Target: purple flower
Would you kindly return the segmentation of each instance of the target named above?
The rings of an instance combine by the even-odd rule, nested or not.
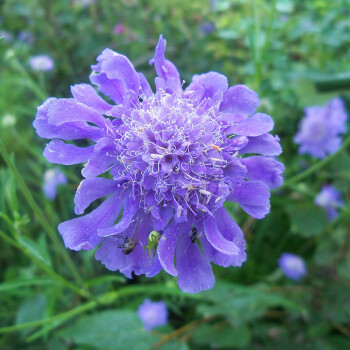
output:
[[[58,169],[49,169],[51,170],[47,170],[44,174],[43,191],[45,195],[45,197],[51,200],[54,200],[57,194],[57,186],[59,185],[63,185],[67,183],[67,181],[66,177],[64,173]]]
[[[45,55],[39,55],[35,56],[32,56],[29,61],[29,63],[32,69],[36,71],[48,71],[53,69],[54,67],[54,62],[49,56]]]
[[[30,32],[25,31],[22,31],[18,34],[18,38],[19,40],[28,44],[32,44],[34,41],[34,37],[32,33]]]
[[[3,40],[8,43],[12,41],[13,39],[13,34],[5,30],[1,30],[3,31],[0,31],[0,41]]]
[[[224,200],[236,202],[251,216],[260,219],[270,212],[270,189],[281,185],[284,166],[273,158],[281,153],[279,138],[270,134],[274,123],[269,115],[254,112],[260,103],[257,94],[242,84],[228,88],[227,77],[215,72],[196,75],[184,91],[176,66],[164,57],[166,42],[161,35],[152,62],[158,75],[155,79],[156,93],[152,91],[144,75],[136,71],[127,57],[106,48],[98,58],[90,79],[114,104],[109,104],[99,96],[91,85],[81,84],[72,87],[73,98],[63,99],[49,98],[38,109],[34,126],[41,137],[53,139],[46,147],[44,155],[50,162],[67,165],[85,163],[82,174],[85,178],[81,183],[75,196],[75,211],[79,216],[98,198],[109,196],[99,207],[86,215],[61,223],[58,228],[67,248],[74,250],[90,250],[101,244],[95,256],[111,271],[119,270],[127,277],[144,274],[149,278],[159,273],[161,269],[178,278],[178,284],[183,291],[194,293],[211,288],[215,282],[211,262],[223,266],[240,266],[246,259],[244,234],[223,207]],[[61,140],[89,139],[90,146],[81,148]],[[109,178],[98,176],[107,172],[111,174]],[[115,222],[123,209],[121,221]]]
[[[125,29],[125,27],[123,23],[119,23],[115,25],[113,29],[113,33],[116,35],[120,35],[124,33]]]
[[[199,28],[200,32],[204,35],[207,35],[213,33],[215,30],[215,24],[212,22],[208,22],[206,21],[201,23]]]
[[[315,197],[315,203],[321,207],[323,207],[326,211],[328,219],[331,220],[335,218],[338,214],[338,212],[337,208],[343,206],[344,203],[341,199],[341,194],[337,189],[330,185],[324,185],[322,188],[321,192]]]
[[[291,253],[283,253],[278,261],[279,266],[283,271],[286,276],[287,277],[294,280],[300,280],[306,273],[307,272],[306,267],[304,261],[301,257]]]
[[[157,327],[165,325],[168,323],[168,312],[166,304],[162,301],[157,302],[153,302],[149,299],[145,299],[143,303],[139,307],[137,312],[146,330],[149,331]]]
[[[332,153],[338,150],[341,144],[342,140],[339,134],[346,132],[346,127],[347,115],[343,101],[339,98],[334,98],[323,106],[319,106],[309,107],[304,110],[306,115],[301,123],[299,132],[295,136],[294,141],[298,144],[300,144],[299,153],[307,153],[317,158],[323,158]]]

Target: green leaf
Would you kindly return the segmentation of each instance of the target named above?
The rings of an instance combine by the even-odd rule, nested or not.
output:
[[[215,325],[204,324],[197,328],[193,336],[195,342],[199,344],[207,346],[209,345],[213,348],[228,348],[230,349],[245,346],[249,344],[251,337],[251,332],[249,328],[245,325],[241,325],[233,328],[230,324],[225,324],[221,322]]]
[[[41,285],[50,285],[58,282],[57,280],[49,278],[42,278],[36,277],[38,278],[24,279],[20,279],[8,281],[0,284],[0,293],[5,292],[12,292],[24,287],[38,286]]]
[[[28,299],[23,302],[20,306],[17,313],[16,318],[16,325],[30,322],[43,319],[45,315],[46,311],[47,302],[46,300],[46,296],[42,294],[39,294],[33,298]],[[32,328],[28,328],[20,331],[25,335],[31,332]]]
[[[216,315],[220,315],[226,317],[233,325],[237,326],[260,317],[270,308],[277,307],[282,307],[286,309],[296,311],[300,313],[304,311],[302,307],[289,299],[280,294],[274,293],[268,290],[264,286],[254,285],[246,287],[219,281],[212,290],[203,292],[204,296],[208,297],[213,301],[213,305],[199,305],[198,310],[203,316]]]
[[[110,310],[83,317],[71,326],[64,329],[58,333],[58,336],[68,341],[71,341],[79,345],[92,345],[99,349],[108,350],[122,349],[133,350],[148,350],[158,339],[153,337],[149,332],[145,331],[140,320],[135,312],[127,310]]]
[[[291,225],[291,230],[295,233],[308,238],[313,236],[321,232],[326,226],[328,222],[327,220],[325,211],[321,208],[317,206],[312,202],[297,202],[293,203],[289,203],[285,206],[290,219]]]
[[[51,266],[51,262],[48,254],[45,248],[44,248],[35,242],[31,240],[25,236],[18,236],[17,239],[18,243],[29,251],[33,257],[34,256],[37,259],[43,263],[48,266]]]

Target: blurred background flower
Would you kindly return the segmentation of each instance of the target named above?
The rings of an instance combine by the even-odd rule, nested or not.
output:
[[[344,204],[343,200],[341,198],[341,192],[339,191],[334,187],[330,185],[324,185],[322,188],[321,192],[315,197],[315,203],[321,207],[323,207],[326,211],[328,219],[331,220],[337,217],[338,213],[338,209],[342,207]]]
[[[164,301],[153,302],[149,299],[145,299],[143,303],[139,307],[137,312],[146,330],[149,331],[157,327],[165,325],[168,323],[168,312],[167,307]]]
[[[47,55],[36,55],[38,56],[33,56],[29,59],[29,63],[32,69],[36,71],[49,71],[53,69],[54,67],[54,61]]]
[[[67,183],[67,179],[64,173],[57,168],[53,169],[50,169],[46,171],[45,171],[43,179],[43,191],[45,195],[45,197],[51,200],[55,200],[57,193],[57,187],[60,185],[64,185]]]
[[[287,277],[294,280],[299,280],[306,275],[307,272],[304,260],[301,257],[291,253],[283,253],[279,259],[278,262],[279,266]]]

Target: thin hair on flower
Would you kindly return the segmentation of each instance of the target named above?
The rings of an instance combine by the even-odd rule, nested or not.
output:
[[[216,71],[194,76],[191,83],[184,89],[178,70],[164,55],[166,43],[161,34],[152,61],[157,74],[154,93],[142,72],[137,72],[127,57],[106,48],[97,59],[97,64],[92,66],[91,82],[103,94],[109,98],[110,103],[99,96],[92,85],[84,84],[74,85],[71,89],[73,97],[64,99],[49,98],[38,109],[34,125],[39,136],[53,140],[45,148],[44,155],[50,162],[67,165],[85,163],[82,173],[83,177],[75,195],[75,214],[80,215],[97,199],[107,197],[98,207],[86,215],[61,223],[58,228],[67,248],[74,250],[89,250],[99,246],[95,256],[110,270],[119,271],[129,278],[134,274],[153,277],[163,269],[171,275],[178,277],[178,284],[183,291],[193,293],[212,288],[215,282],[211,262],[223,266],[241,266],[246,259],[244,234],[241,229],[226,211],[223,205],[225,201],[235,202],[252,217],[260,219],[270,212],[270,190],[281,185],[284,166],[274,158],[282,152],[279,138],[270,134],[274,124],[270,116],[255,112],[259,104],[258,94],[243,85],[228,86],[227,78]],[[89,140],[89,147],[79,147],[64,141]]]

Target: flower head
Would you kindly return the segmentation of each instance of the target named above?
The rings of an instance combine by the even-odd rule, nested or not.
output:
[[[338,216],[338,210],[336,209],[344,205],[344,203],[341,199],[341,194],[337,189],[330,185],[324,185],[322,188],[321,192],[315,197],[315,203],[321,207],[323,207],[326,211],[328,219],[331,220]]]
[[[32,69],[36,71],[48,71],[53,69],[54,67],[54,62],[49,56],[45,55],[39,55],[35,56],[32,56],[29,61],[29,63]]]
[[[301,123],[299,132],[295,136],[294,141],[298,144],[300,144],[299,153],[307,153],[316,158],[323,158],[339,149],[342,141],[340,134],[344,133],[346,129],[346,122],[348,117],[343,102],[340,98],[334,98],[323,106],[319,106],[309,107],[305,109],[305,116]]]
[[[263,218],[270,210],[269,198],[271,189],[281,185],[284,167],[272,157],[282,153],[278,137],[269,134],[273,127],[271,116],[254,112],[260,103],[257,94],[242,84],[228,88],[227,77],[215,72],[196,75],[184,91],[176,66],[164,57],[166,42],[161,35],[152,61],[158,74],[155,80],[156,90],[154,94],[143,73],[137,73],[128,58],[109,49],[104,50],[92,68],[91,82],[115,104],[109,104],[99,96],[91,85],[81,84],[72,87],[73,98],[63,99],[50,98],[39,106],[34,126],[41,137],[53,139],[46,147],[44,155],[50,162],[68,165],[86,163],[81,173],[85,178],[81,183],[75,196],[75,211],[79,216],[98,198],[109,196],[99,207],[86,215],[60,224],[59,230],[67,247],[74,250],[92,249],[101,244],[95,256],[109,269],[121,272],[131,279],[132,273],[152,277],[162,269],[174,276],[178,276],[178,284],[183,291],[194,293],[212,287],[215,281],[210,262],[223,266],[240,266],[246,259],[244,234],[223,207],[224,200],[236,202],[249,214],[255,218]],[[89,139],[90,146],[82,148],[61,140]],[[98,176],[108,171],[111,178]],[[122,209],[122,218],[116,222]]]
[[[64,173],[58,169],[56,168],[57,169],[52,169],[48,170],[44,173],[43,190],[45,197],[51,200],[54,200],[57,194],[57,186],[59,185],[63,185],[67,183],[67,179]]]
[[[307,272],[306,267],[304,261],[300,256],[290,253],[283,253],[278,261],[279,266],[283,271],[286,276],[287,277],[294,280],[300,280]]]
[[[146,330],[149,331],[157,327],[165,325],[168,323],[168,311],[165,302],[161,301],[157,302],[153,302],[149,299],[145,299],[143,303],[139,307],[137,312]]]

